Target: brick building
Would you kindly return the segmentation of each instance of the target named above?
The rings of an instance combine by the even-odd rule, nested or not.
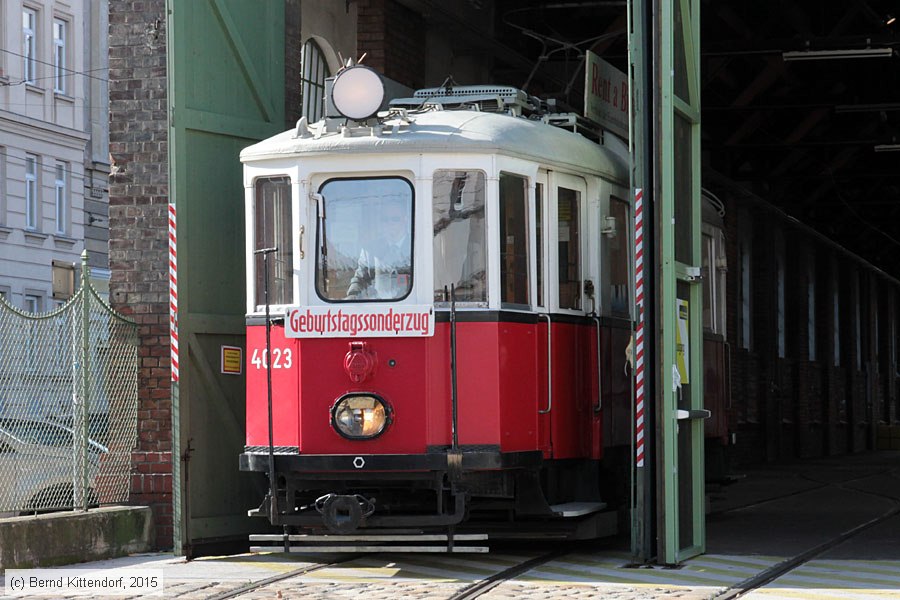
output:
[[[113,307],[136,320],[139,326],[139,418],[138,447],[133,454],[132,503],[150,505],[154,511],[157,547],[172,547],[172,452],[167,270],[167,219],[168,187],[165,0],[110,1],[109,22],[110,154],[111,158],[110,191],[110,300]]]

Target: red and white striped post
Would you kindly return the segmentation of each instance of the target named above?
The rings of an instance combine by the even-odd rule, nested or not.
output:
[[[635,299],[637,314],[634,354],[635,374],[635,465],[640,468],[644,466],[644,364],[644,310],[643,237],[643,192],[640,188],[635,191]]]
[[[169,298],[170,320],[170,346],[171,368],[171,379],[174,383],[179,381],[179,360],[178,327],[177,288],[177,259],[176,236],[176,209],[174,203],[169,203],[168,208],[169,261]]]

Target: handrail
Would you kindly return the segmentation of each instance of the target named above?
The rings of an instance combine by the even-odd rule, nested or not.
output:
[[[549,314],[538,314],[538,319],[546,319],[547,323],[547,366],[548,398],[547,406],[545,410],[539,410],[537,414],[548,414],[552,409],[552,359],[551,320]]]

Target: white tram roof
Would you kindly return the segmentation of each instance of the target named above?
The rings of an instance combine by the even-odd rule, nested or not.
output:
[[[374,135],[369,127],[354,127],[347,136],[338,131],[325,132],[324,121],[310,125],[307,136],[300,136],[292,129],[245,148],[240,155],[242,162],[249,163],[267,159],[318,154],[360,154],[378,152],[414,153],[431,152],[500,154],[522,158],[549,165],[602,175],[613,180],[628,181],[628,169],[626,159],[612,151],[578,134],[541,122],[506,114],[464,110],[435,110],[408,114],[405,120],[392,117],[382,124],[382,132]]]

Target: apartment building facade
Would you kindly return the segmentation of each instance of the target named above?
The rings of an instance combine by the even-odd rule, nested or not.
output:
[[[30,312],[48,312],[72,295],[82,251],[87,248],[93,281],[102,290],[108,286],[108,186],[109,164],[108,137],[108,1],[54,0],[3,0],[0,4],[0,192],[0,292],[12,305]]]

